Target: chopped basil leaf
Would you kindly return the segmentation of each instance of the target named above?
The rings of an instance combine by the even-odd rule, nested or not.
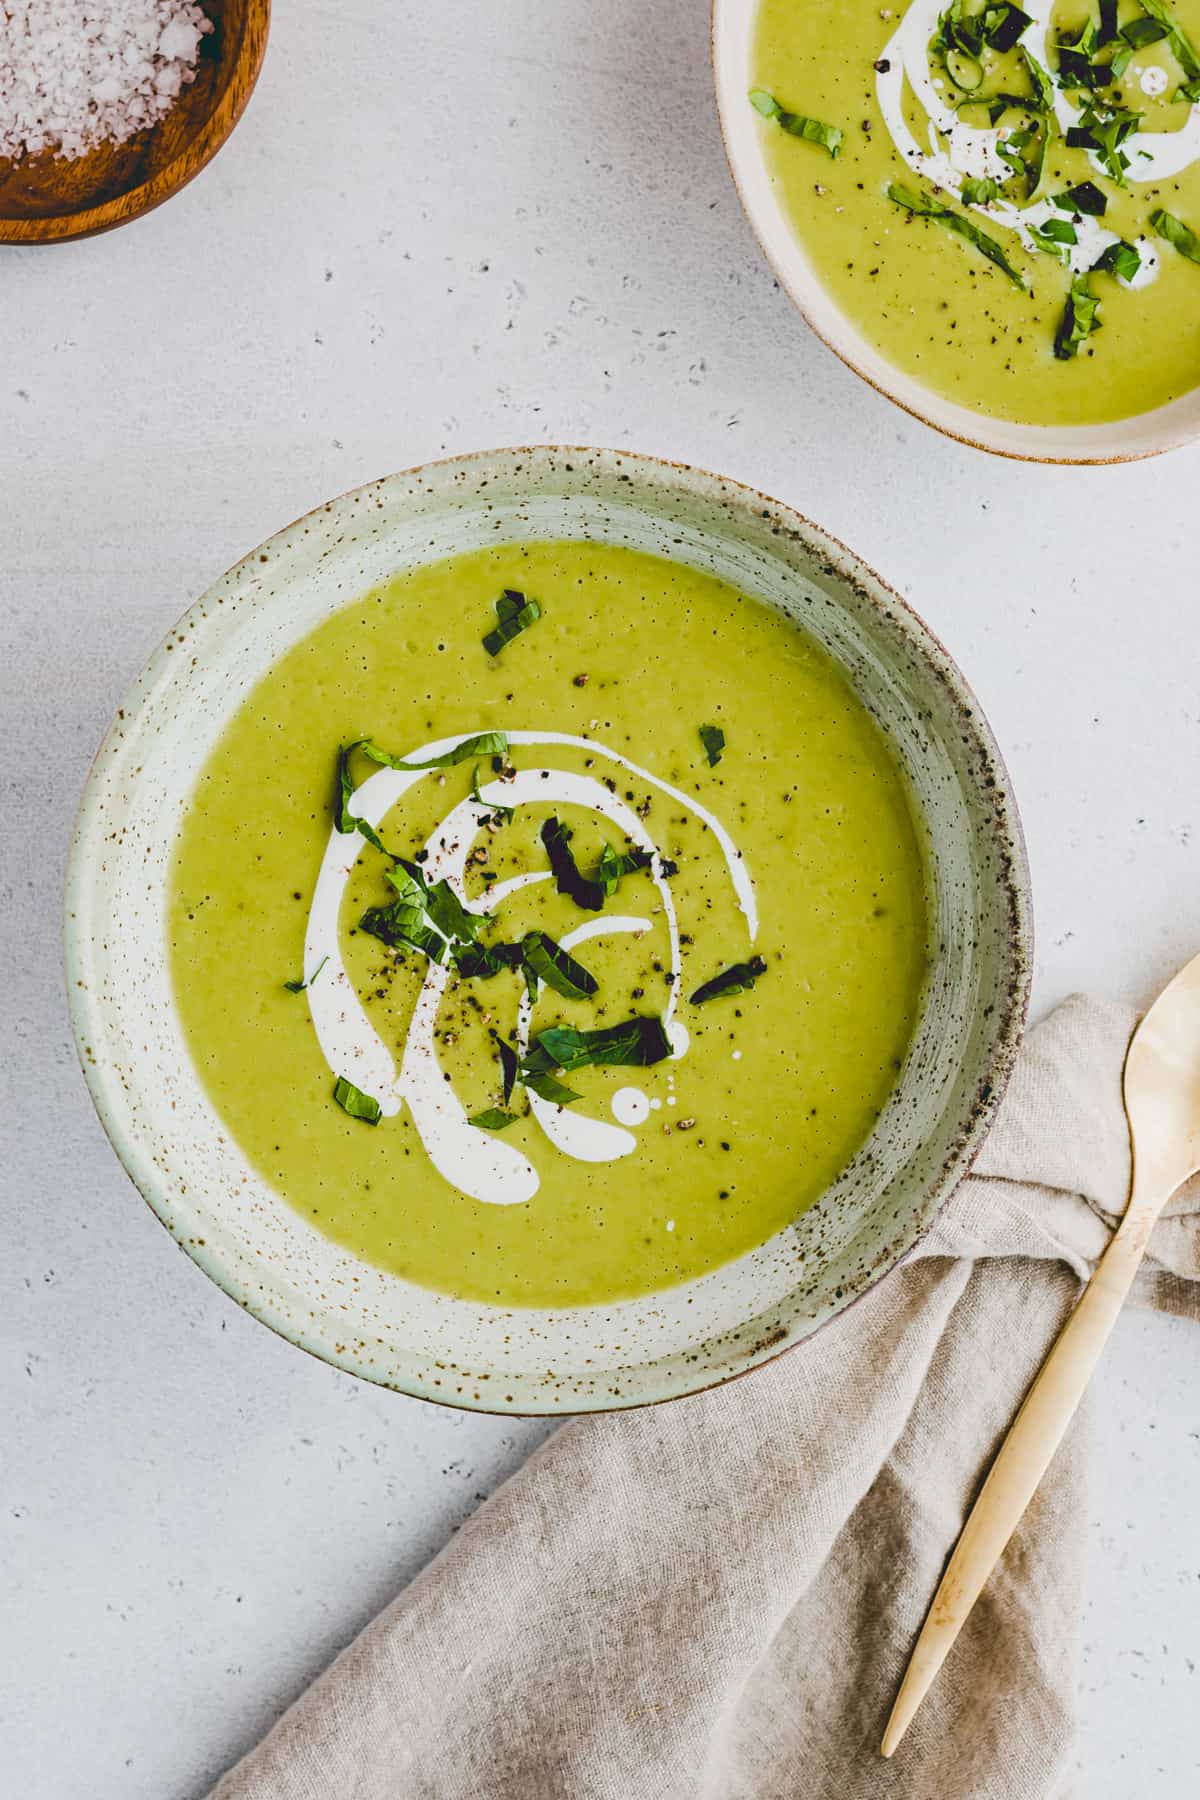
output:
[[[1114,40],[1118,34],[1118,0],[1100,0],[1099,11],[1100,15],[1096,43],[1101,46]]]
[[[767,970],[767,963],[759,954],[746,962],[731,966],[701,985],[690,997],[691,1004],[701,1004],[718,997],[746,992],[753,988],[755,983]]]
[[[699,735],[710,766],[715,766],[720,762],[726,743],[725,735],[719,727],[703,724],[699,729]]]
[[[982,30],[985,42],[992,48],[1002,53],[1011,51],[1033,22],[1032,17],[1018,6],[1011,4],[999,4],[986,7],[982,21]]]
[[[299,993],[304,991],[315,982],[329,959],[328,953],[320,961],[310,977],[298,981],[292,980],[287,981],[283,984],[286,990],[292,993]]]
[[[360,739],[340,748],[338,753],[334,805],[335,823],[340,834],[349,834],[357,831],[376,848],[387,854],[385,847],[373,827],[364,819],[349,812],[349,803],[356,788],[349,771],[353,752],[364,746],[366,740]]]
[[[1171,51],[1180,67],[1189,86],[1200,78],[1200,55],[1164,0],[1141,0],[1142,10],[1162,26]]]
[[[455,943],[474,942],[485,923],[484,918],[467,910],[446,880],[441,880],[427,891],[426,909],[431,920],[444,937]]]
[[[506,644],[537,621],[542,615],[540,604],[517,590],[506,589],[496,603],[498,625],[483,637],[482,644],[489,655],[497,657]]]
[[[540,1098],[562,1105],[570,1104],[582,1098],[582,1096],[561,1083],[551,1073],[525,1073],[524,1078],[524,1085]]]
[[[1177,98],[1186,100],[1193,104],[1200,101],[1200,76],[1182,84],[1177,93]]]
[[[1161,209],[1152,212],[1150,222],[1159,236],[1169,243],[1182,255],[1193,262],[1200,263],[1200,239],[1192,229],[1180,219]]]
[[[502,943],[486,946],[472,942],[454,946],[452,954],[457,972],[462,977],[470,979],[491,979],[503,971],[520,969],[524,960],[523,948],[519,943]]]
[[[490,806],[482,797],[479,781],[479,769],[477,764],[472,772],[472,796],[478,806],[487,810],[494,821],[506,822],[512,819],[513,809],[505,806],[497,805]]]
[[[1041,229],[1041,234],[1056,244],[1065,246],[1076,245],[1078,241],[1076,230],[1071,221],[1063,219],[1049,218]]]
[[[542,931],[531,931],[521,940],[524,960],[538,978],[554,991],[566,998],[573,999],[587,998],[597,993],[599,985],[594,976],[549,936]]]
[[[787,133],[825,148],[835,160],[839,155],[843,134],[839,127],[828,125],[811,117],[786,111],[773,96],[761,89],[751,90],[749,98],[756,110],[766,119],[773,120]]]
[[[893,182],[887,189],[889,198],[912,214],[932,219],[944,225],[971,243],[1021,289],[1026,290],[1026,281],[1009,261],[1001,245],[966,218],[926,196]]]
[[[508,1104],[519,1074],[519,1060],[516,1053],[508,1042],[493,1031],[493,1036],[501,1064],[502,1078],[502,1093],[504,1104]]]
[[[1149,17],[1142,17],[1131,21],[1120,30],[1120,35],[1133,50],[1145,48],[1165,38],[1168,34],[1166,26],[1156,19]]]
[[[1053,197],[1053,204],[1062,210],[1101,218],[1107,210],[1107,197],[1092,181],[1086,180]]]
[[[344,1077],[337,1077],[333,1092],[334,1101],[350,1116],[376,1126],[382,1117],[379,1102],[372,1096],[365,1093]]]
[[[1099,316],[1100,300],[1091,292],[1086,274],[1072,279],[1068,296],[1054,341],[1054,354],[1060,360],[1070,360],[1077,356],[1080,344],[1101,328],[1102,322]]]
[[[599,882],[583,876],[570,849],[570,843],[573,833],[556,819],[552,818],[544,821],[540,834],[542,843],[546,849],[557,888],[582,909],[596,911],[602,910],[606,896],[604,886]]]
[[[578,1068],[597,1065],[625,1065],[650,1066],[671,1055],[671,1045],[661,1018],[654,1016],[636,1016],[616,1026],[587,1031],[565,1026],[552,1027],[538,1034],[523,1064],[524,1077],[541,1075],[559,1069],[568,1072]]]
[[[649,852],[636,847],[628,852],[618,853],[607,843],[602,850],[593,878],[602,886],[606,898],[612,897],[623,876],[649,868],[653,859]]]
[[[963,182],[962,197],[964,204],[975,206],[985,205],[999,197],[1001,189],[998,183],[990,177],[969,177]]]
[[[499,1108],[491,1108],[468,1118],[468,1123],[475,1128],[491,1132],[500,1132],[506,1129],[517,1120],[517,1115]]]
[[[426,761],[418,762],[406,761],[391,754],[369,739],[361,741],[360,746],[364,755],[377,764],[401,771],[423,771],[453,767],[474,757],[492,753],[504,754],[508,748],[508,735],[503,732],[486,732],[463,740],[449,751]]]
[[[1117,107],[1101,110],[1089,105],[1084,109],[1078,124],[1069,128],[1065,136],[1068,147],[1090,149],[1098,155],[1111,179],[1123,187],[1129,160],[1121,147],[1140,127],[1141,114]]]
[[[1027,48],[1022,46],[1021,55],[1034,86],[1041,109],[1047,112],[1052,111],[1054,102],[1053,84],[1049,73]]]
[[[1092,270],[1110,273],[1127,283],[1132,281],[1141,268],[1142,258],[1136,247],[1124,239],[1105,247],[1092,266]]]

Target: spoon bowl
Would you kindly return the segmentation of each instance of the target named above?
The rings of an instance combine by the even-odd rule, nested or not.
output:
[[[104,232],[142,216],[175,194],[213,158],[232,132],[245,109],[261,69],[268,33],[271,0],[203,0],[202,8],[215,28],[201,40],[195,81],[183,88],[176,104],[158,124],[119,144],[103,143],[79,158],[68,159],[48,151],[16,159],[0,157],[0,243],[29,244],[63,241]]]
[[[1131,1043],[1124,1073],[1124,1100],[1133,1143],[1134,1183],[1131,1210],[1140,1191],[1160,1196],[1156,1213],[1180,1184],[1200,1168],[1200,959],[1197,955],[1174,978],[1145,1015]]]

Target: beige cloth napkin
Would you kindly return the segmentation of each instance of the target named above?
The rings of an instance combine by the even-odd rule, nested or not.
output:
[[[1111,1005],[1075,998],[1031,1034],[1000,1118],[976,1166],[915,1256],[809,1343],[738,1383],[662,1407],[580,1421],[557,1432],[218,1787],[213,1800],[929,1800],[1041,1800],[1069,1790],[1085,1514],[1082,1431],[1073,1428],[895,1760],[879,1759],[878,1741],[909,1649],[985,1466],[1126,1199],[1129,1159],[1119,1075],[1134,1015]],[[1200,1319],[1200,1193],[1192,1187],[1158,1227],[1136,1299]]]

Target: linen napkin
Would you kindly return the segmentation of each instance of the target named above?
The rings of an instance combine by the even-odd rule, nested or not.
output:
[[[986,1466],[1126,1200],[1130,1158],[1119,1081],[1134,1015],[1110,1004],[1076,997],[1031,1033],[1006,1101],[977,1165],[912,1258],[804,1346],[730,1386],[645,1411],[589,1418],[563,1427],[465,1526],[447,1549],[350,1647],[215,1790],[214,1800],[941,1800],[1047,1800],[1069,1789],[1085,1517],[1083,1431],[1078,1419],[894,1760],[878,1757],[879,1740],[911,1645]],[[1200,1318],[1200,1191],[1193,1183],[1158,1227],[1134,1301]]]

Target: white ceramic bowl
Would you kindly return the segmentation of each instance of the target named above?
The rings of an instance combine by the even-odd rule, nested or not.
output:
[[[156,653],[110,730],[87,782],[69,867],[66,936],[71,1011],[83,1067],[104,1126],[134,1181],[179,1243],[238,1303],[297,1344],[354,1373],[428,1399],[501,1412],[568,1412],[663,1400],[734,1376],[806,1337],[891,1268],[923,1233],[977,1150],[1012,1064],[1024,1017],[1030,948],[1026,872],[1012,795],[986,723],[950,658],[903,603],[841,546],[786,507],[708,474],[611,451],[501,450],[391,477],[337,500],[288,528],[232,570],[186,616]],[[568,537],[624,544],[684,561],[786,610],[827,645],[892,738],[929,825],[935,871],[938,954],[923,1019],[897,1090],[867,1145],[821,1202],[768,1244],[708,1276],[643,1299],[600,1307],[515,1311],[438,1296],[359,1261],[315,1231],[251,1169],[210,1105],[182,1039],[168,969],[164,904],[172,845],[199,771],[227,721],[273,660],[338,606],[403,566],[505,540]]]
[[[1169,404],[1128,419],[1100,425],[1052,427],[1022,425],[990,417],[943,398],[888,362],[846,316],[822,284],[816,269],[789,222],[763,153],[762,121],[747,99],[753,86],[752,51],[759,0],[714,0],[712,46],[717,105],[729,163],[743,208],[780,283],[812,329],[853,370],[911,414],[962,442],[1000,454],[1033,461],[1093,464],[1135,460],[1178,447],[1200,436],[1200,388]]]

